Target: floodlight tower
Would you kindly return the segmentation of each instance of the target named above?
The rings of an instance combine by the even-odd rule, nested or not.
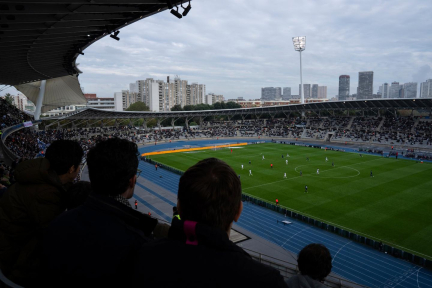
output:
[[[301,104],[304,104],[304,90],[302,80],[302,67],[301,52],[305,50],[306,40],[306,36],[297,36],[299,37],[294,37],[292,38],[295,50],[299,52],[300,52],[300,82],[301,82],[300,86],[301,100]]]

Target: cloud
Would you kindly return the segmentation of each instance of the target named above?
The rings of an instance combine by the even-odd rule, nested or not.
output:
[[[166,76],[178,75],[184,80],[205,84],[208,92],[224,94],[226,98],[244,97],[253,99],[260,98],[261,86],[292,87],[292,93],[297,95],[299,83],[299,54],[293,50],[292,37],[307,35],[306,51],[302,53],[303,67],[303,82],[328,86],[328,97],[337,95],[339,75],[346,74],[351,75],[351,93],[356,90],[359,71],[374,71],[374,92],[382,83],[396,81],[402,83],[414,80],[420,82],[432,77],[423,67],[432,65],[432,37],[429,37],[432,18],[427,11],[432,11],[432,1],[419,0],[405,1],[366,0],[358,1],[342,0],[308,1],[280,0],[265,1],[259,0],[214,1],[191,1],[192,9],[186,17],[178,19],[167,11],[144,19],[120,30],[120,42],[106,37],[85,50],[85,56],[79,56],[80,69],[84,72],[80,77],[80,82],[87,92],[95,92],[101,97],[112,97],[113,93],[128,88],[130,83],[147,78],[166,80]]]
[[[424,82],[425,79],[429,79],[432,78],[432,69],[430,65],[424,65],[420,67],[417,72],[413,74],[412,78],[413,82]]]

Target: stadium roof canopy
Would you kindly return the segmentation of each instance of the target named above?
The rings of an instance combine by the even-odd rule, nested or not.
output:
[[[124,119],[163,118],[196,117],[219,116],[228,116],[241,115],[241,116],[254,115],[283,113],[287,114],[295,112],[306,112],[333,111],[338,110],[343,111],[350,110],[367,111],[371,110],[375,111],[380,110],[401,110],[405,109],[414,110],[426,110],[432,112],[432,98],[418,99],[388,99],[366,100],[314,103],[291,105],[241,109],[208,110],[190,111],[154,112],[130,112],[124,111],[118,112],[101,110],[90,108],[77,112],[56,117],[42,118],[41,120],[63,119],[67,120],[92,119]]]
[[[0,62],[2,66],[0,73],[0,84],[9,85],[15,85],[71,75],[76,75],[81,72],[77,67],[76,62],[78,55],[94,42],[116,31],[141,19],[166,10],[169,2],[173,4],[181,4],[179,0],[168,1],[164,0],[12,0],[6,1],[0,0]]]

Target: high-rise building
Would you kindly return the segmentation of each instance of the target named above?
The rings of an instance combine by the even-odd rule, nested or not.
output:
[[[392,82],[390,87],[389,88],[389,97],[387,98],[391,98],[393,99],[397,98],[401,98],[401,89],[403,86],[398,83],[400,82]]]
[[[165,84],[165,101],[164,99],[165,106],[165,110],[163,111],[170,111],[171,109],[175,104],[175,84],[174,82],[173,84],[171,80],[170,82]],[[169,108],[166,108],[167,107]]]
[[[432,79],[429,79],[424,82],[421,83],[420,88],[420,98],[432,98]]]
[[[146,92],[145,91],[145,80],[137,80],[135,84],[135,90],[137,93],[137,101],[146,103],[145,102],[144,96]]]
[[[339,78],[339,89],[338,100],[341,101],[346,100],[350,95],[350,76],[348,75],[341,75]]]
[[[411,82],[403,84],[403,98],[417,98],[417,82]]]
[[[186,105],[187,101],[186,102],[187,94],[187,87],[188,83],[187,80],[181,80],[177,75],[174,80],[175,98],[175,105],[181,105],[181,107],[184,107]]]
[[[280,87],[276,87],[275,100],[281,100],[282,95],[282,91]]]
[[[152,78],[148,78],[144,80],[140,80],[136,81],[135,85],[131,85],[130,83],[130,89],[134,89],[129,91],[132,92],[138,93],[137,94],[137,101],[145,103],[147,106],[149,101],[148,99],[149,95],[148,94],[149,84],[150,86],[153,81],[153,79]]]
[[[318,86],[318,99],[326,99],[327,97],[327,86]]]
[[[303,84],[303,88],[305,96],[304,95],[304,99],[312,98],[311,97],[311,84]],[[299,94],[301,99],[301,92],[302,94],[301,88],[301,84],[299,84]]]
[[[385,84],[381,85],[379,90],[381,93],[381,98],[389,98],[389,84],[387,83],[383,83]]]
[[[318,84],[312,84],[311,89],[311,98],[316,99],[318,98]]]
[[[291,87],[283,87],[283,91],[282,100],[287,100],[291,99]]]
[[[204,103],[204,99],[206,94],[206,85],[204,84],[199,84],[198,91],[198,95],[197,104],[202,104]]]
[[[139,80],[134,83],[132,83],[128,86],[132,89],[128,91],[128,97],[124,98],[124,106],[127,106],[138,101],[144,102],[150,109],[152,111],[169,111],[175,105],[180,105],[183,107],[186,105],[197,105],[205,102],[206,98],[206,86],[203,84],[193,83],[189,86],[187,80],[181,80],[177,75],[173,80],[168,75],[166,83],[162,80],[155,80],[152,78],[148,78],[144,80]]]
[[[129,86],[129,91],[132,93],[138,93],[137,84],[138,83],[130,83]]]
[[[213,103],[212,101],[213,99],[211,94],[207,94],[205,97],[204,104],[212,105]]]
[[[147,87],[147,103],[146,103],[149,108],[150,111],[155,112],[160,112],[160,97],[159,82],[157,81],[150,81],[152,82],[148,82]]]
[[[261,99],[264,100],[277,100],[281,99],[281,88],[279,87],[263,87],[265,88],[261,88]]]
[[[23,111],[25,110],[25,106],[27,105],[27,101],[29,101],[26,96],[23,95],[23,94],[19,94],[15,96],[12,96],[12,104],[20,110]]]
[[[217,102],[224,102],[224,96],[222,95],[217,95],[213,93],[209,93],[207,96],[208,99],[207,100],[208,103],[205,103],[211,105]],[[210,99],[208,98],[211,98],[211,102],[210,104]]]
[[[372,99],[373,97],[373,71],[367,71],[363,72],[359,72],[359,76],[357,92],[357,99],[359,100],[368,99]]]
[[[121,94],[122,103],[122,107],[124,111],[125,110],[132,104],[136,102],[136,98],[135,100],[132,96],[131,98],[131,93],[129,93],[129,90],[122,90],[121,92],[117,92],[115,93],[115,97],[120,97]]]
[[[169,103],[168,91],[167,91],[166,87],[168,84],[161,80],[157,80],[156,82],[158,87],[158,92],[159,112],[165,111],[169,111],[170,110]]]

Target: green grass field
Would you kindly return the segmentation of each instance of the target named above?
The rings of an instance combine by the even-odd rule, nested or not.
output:
[[[428,258],[432,258],[432,165],[428,163],[419,163],[415,161],[383,158],[379,156],[365,155],[361,158],[359,154],[323,150],[314,148],[269,143],[234,148],[232,154],[228,148],[217,150],[207,150],[200,152],[179,153],[151,156],[152,159],[183,171],[200,160],[210,157],[215,157],[226,161],[241,177],[243,192],[274,202],[277,197],[281,205],[336,225],[345,227],[360,234],[380,239],[387,243]],[[250,168],[254,176],[248,176]],[[288,178],[282,178],[285,172]],[[305,194],[305,185],[309,187]],[[371,170],[375,177],[370,177]],[[261,160],[263,154],[266,160]],[[290,162],[286,165],[287,158]],[[315,173],[320,169],[320,174]],[[240,169],[243,163],[244,169]],[[273,164],[272,170],[269,164]],[[324,161],[327,156],[328,162]],[[288,152],[290,157],[286,157]]]

